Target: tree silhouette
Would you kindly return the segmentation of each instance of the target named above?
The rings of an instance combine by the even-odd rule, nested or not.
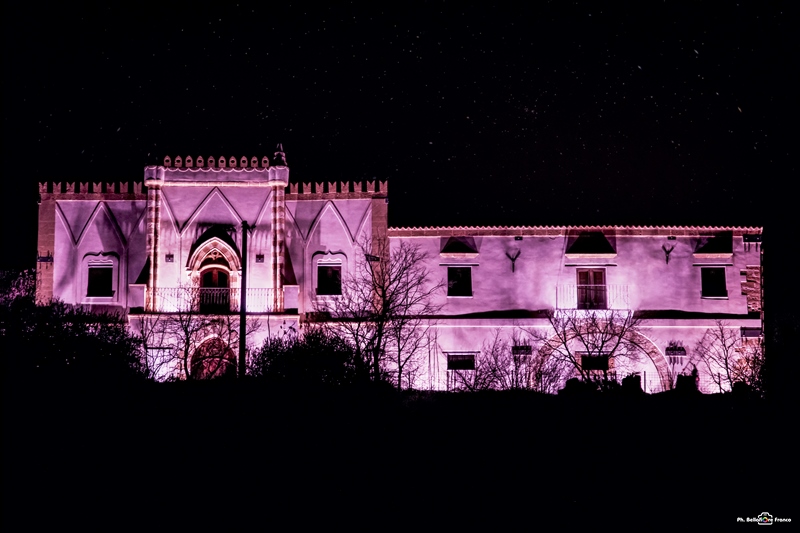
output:
[[[141,359],[141,344],[137,336],[131,333],[123,316],[112,312],[97,312],[55,300],[38,306],[35,297],[35,279],[33,271],[26,271],[19,275],[4,273],[2,292],[0,296],[0,351],[3,355],[6,377],[17,379],[37,379],[46,378],[98,381],[141,379],[145,374]]]
[[[550,357],[548,350],[543,350],[541,341],[534,335],[521,328],[515,328],[508,337],[504,336],[502,330],[498,328],[490,339],[484,341],[481,352],[475,356],[475,370],[453,370],[453,384],[456,390],[530,390],[543,393],[555,394],[570,372],[571,367],[558,358]]]
[[[631,311],[605,309],[601,310],[558,310],[548,310],[547,317],[550,327],[546,332],[531,332],[541,343],[542,353],[569,368],[585,382],[603,388],[616,383],[618,373],[624,373],[644,357],[656,355],[649,352],[655,348],[641,335],[641,320]]]
[[[738,328],[731,327],[728,323],[718,320],[712,328],[707,329],[705,333],[695,346],[691,362],[704,369],[705,373],[719,392],[726,392],[731,391],[737,382],[744,383],[753,390],[763,393],[764,342],[762,338],[743,339]]]
[[[191,380],[236,376],[236,356],[239,345],[240,317],[232,312],[221,312],[215,313],[201,305],[199,288],[193,287],[182,287],[175,291],[175,298],[163,304],[164,311],[135,315],[130,318],[140,332],[145,354],[144,362],[148,375],[158,380],[172,379]],[[256,319],[248,319],[246,326],[246,335],[256,332],[260,326]]]
[[[435,281],[426,266],[427,256],[418,245],[403,241],[390,244],[389,238],[376,238],[372,240],[363,240],[359,246],[354,268],[343,276],[341,283],[341,295],[329,296],[319,301],[317,308],[327,319],[323,326],[332,334],[342,337],[354,347],[357,356],[369,368],[372,381],[393,380],[398,389],[413,385],[412,378],[416,374],[418,359],[427,350],[430,339],[429,331],[441,306],[434,303],[435,297],[444,287],[444,281]]]

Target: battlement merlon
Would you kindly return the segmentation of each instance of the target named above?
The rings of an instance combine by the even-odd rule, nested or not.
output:
[[[268,168],[182,168],[159,166],[146,166],[145,171],[145,186],[150,187],[157,186],[166,187],[218,186],[235,187],[287,187],[289,183],[289,168],[285,166],[272,166]]]
[[[73,181],[69,182],[38,182],[39,200],[55,199],[60,200],[137,200],[146,198],[146,189],[142,182],[88,182]]]

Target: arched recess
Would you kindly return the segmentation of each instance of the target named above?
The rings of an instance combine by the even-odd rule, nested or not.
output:
[[[192,355],[190,363],[190,370],[192,379],[200,379],[231,378],[236,377],[236,358],[232,350],[223,340],[218,337],[213,337],[206,340],[198,346]]]
[[[638,331],[632,331],[630,335],[628,342],[634,345],[638,348],[638,352],[642,354],[652,362],[658,374],[661,385],[661,390],[666,391],[672,389],[672,380],[670,371],[665,357],[658,348],[653,341]],[[545,343],[542,348],[544,356],[548,357],[558,346],[563,345],[559,335],[552,335]],[[574,354],[577,350],[571,349]],[[548,354],[548,345],[550,349]]]
[[[238,285],[238,278],[237,273],[241,271],[241,259],[237,247],[231,238],[223,230],[212,228],[203,234],[194,245],[187,261],[186,267],[192,280],[192,285],[198,287],[202,285],[202,275],[204,271],[213,269],[218,271],[227,270],[229,287],[234,287]]]
[[[642,348],[642,350],[655,366],[659,375],[659,379],[661,383],[662,391],[670,390],[673,386],[671,374],[667,361],[664,355],[654,342],[644,335],[638,332],[633,332],[634,341]]]

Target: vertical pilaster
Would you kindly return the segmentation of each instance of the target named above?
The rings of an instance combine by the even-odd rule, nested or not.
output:
[[[282,274],[285,262],[285,244],[284,240],[285,222],[285,192],[284,185],[281,183],[273,187],[273,198],[271,215],[272,237],[271,260],[272,258],[272,284],[274,289],[273,296],[273,308],[277,311],[283,311],[284,299],[282,283]]]
[[[52,195],[47,192],[47,183],[39,183],[39,189],[40,197],[38,209],[38,232],[36,278],[36,301],[40,304],[47,304],[53,298],[55,255],[55,216],[56,202]]]
[[[382,262],[387,262],[389,258],[388,227],[388,191],[387,182],[378,182],[378,194],[373,195],[371,202],[371,206],[372,254],[381,257]]]
[[[161,186],[163,183],[163,173],[160,180],[158,175],[146,176],[146,184],[148,188],[147,205],[147,231],[146,250],[150,268],[148,280],[146,310],[153,311],[157,310],[156,301],[156,288],[158,284],[159,235],[160,231],[161,191]]]
[[[283,312],[284,297],[282,284],[283,280],[281,276],[283,271],[285,259],[284,231],[285,213],[285,189],[289,184],[289,171],[282,145],[278,144],[274,155],[273,166],[269,168],[273,200],[271,213],[272,235],[271,257],[273,296],[273,309],[277,312]]]

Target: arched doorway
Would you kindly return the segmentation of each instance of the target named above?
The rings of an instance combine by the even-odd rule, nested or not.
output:
[[[234,354],[228,345],[219,338],[213,338],[205,341],[197,348],[192,356],[190,370],[193,379],[210,379],[226,377],[236,377],[236,359]]]

